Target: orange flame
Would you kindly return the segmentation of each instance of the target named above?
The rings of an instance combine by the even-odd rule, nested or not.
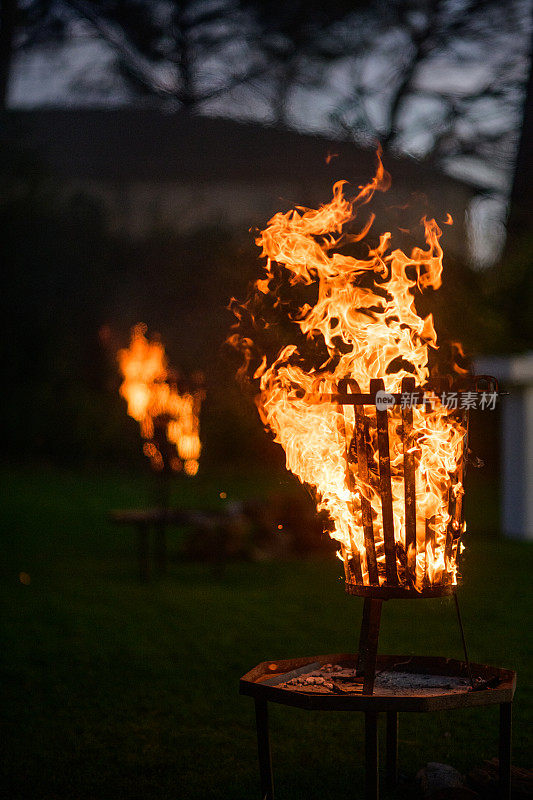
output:
[[[167,443],[174,447],[176,454],[169,459],[170,467],[175,470],[183,468],[187,475],[196,475],[201,448],[199,432],[199,414],[204,391],[200,390],[179,394],[175,379],[169,369],[163,345],[157,340],[148,340],[145,335],[147,327],[141,323],[132,328],[129,348],[120,350],[117,356],[123,380],[119,390],[127,402],[127,413],[139,422],[142,437],[147,440],[142,449],[155,469],[162,470],[165,465],[164,456],[154,438],[157,426],[163,427]]]
[[[240,305],[234,300],[231,306],[239,320],[229,341],[244,357],[240,375],[251,374],[260,382],[256,400],[262,420],[285,450],[287,467],[316,491],[318,509],[327,511],[334,525],[330,535],[341,544],[339,556],[347,565],[354,556],[361,562],[363,584],[370,584],[363,529],[362,497],[370,501],[380,585],[386,582],[383,521],[379,480],[379,459],[374,409],[370,407],[369,476],[364,482],[354,464],[346,465],[346,441],[351,442],[355,425],[354,411],[320,398],[336,391],[340,380],[355,378],[362,392],[368,392],[371,379],[383,378],[386,392],[401,393],[402,379],[414,377],[420,387],[427,384],[429,349],[438,347],[432,315],[421,318],[415,308],[415,292],[441,286],[443,252],[439,242],[441,231],[434,219],[422,219],[426,247],[415,247],[409,255],[390,247],[391,233],[385,232],[364,260],[338,252],[341,246],[361,239],[345,232],[346,224],[354,219],[359,206],[368,203],[376,190],[385,191],[391,183],[378,153],[377,175],[351,201],[343,195],[343,181],[334,184],[332,201],[316,210],[300,208],[275,215],[256,241],[266,259],[265,275],[256,282],[247,303]],[[399,553],[414,561],[412,584],[417,589],[442,583],[456,583],[456,557],[459,532],[454,534],[454,548],[449,547],[449,530],[459,526],[450,510],[463,491],[457,470],[463,456],[466,430],[461,415],[444,407],[436,396],[431,395],[431,411],[423,405],[413,406],[412,445],[416,466],[416,552],[407,553],[403,463],[402,415],[398,404],[388,412],[394,533],[400,584],[408,581]],[[284,329],[290,326],[300,344],[288,343],[269,357],[253,341],[272,329],[262,312],[267,303],[285,318]],[[313,294],[314,303],[299,303],[302,293]],[[247,321],[254,327],[253,337],[244,334]]]

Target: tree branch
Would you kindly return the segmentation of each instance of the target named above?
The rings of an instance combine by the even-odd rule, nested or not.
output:
[[[389,109],[389,124],[387,132],[380,140],[385,151],[397,132],[397,120],[401,105],[411,86],[419,66],[430,49],[429,43],[436,28],[436,21],[442,0],[433,0],[427,14],[426,24],[420,32],[412,32],[411,36],[414,47],[414,53],[403,73],[402,78],[397,88]]]
[[[17,0],[2,0],[0,12],[0,110],[5,110],[7,100],[14,45],[14,39],[18,8]]]
[[[127,71],[132,73],[136,81],[154,93],[162,97],[168,97],[172,94],[167,87],[157,81],[157,77],[148,75],[146,66],[143,62],[142,58],[128,48],[123,36],[109,25],[104,22],[100,16],[83,2],[76,0],[59,0],[66,6],[73,10],[80,16],[91,24],[104,41],[114,49],[122,59],[123,65]]]

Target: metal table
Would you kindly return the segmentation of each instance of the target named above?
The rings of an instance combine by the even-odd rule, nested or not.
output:
[[[254,698],[255,704],[262,800],[273,800],[274,795],[268,721],[268,702],[316,711],[357,711],[365,714],[365,797],[369,800],[379,799],[378,714],[383,711],[387,717],[386,740],[386,773],[388,786],[393,787],[397,783],[398,712],[429,712],[499,704],[500,710],[499,743],[499,796],[501,800],[509,800],[511,776],[511,736],[512,702],[516,685],[516,673],[510,670],[472,663],[469,667],[482,688],[475,690],[465,684],[464,689],[449,691],[438,689],[431,693],[419,691],[397,694],[380,688],[377,682],[373,694],[363,694],[363,689],[339,693],[321,693],[300,687],[282,686],[290,678],[327,664],[356,668],[359,658],[353,654],[336,654],[260,663],[240,679],[240,693]],[[401,656],[377,656],[376,670],[394,670],[395,665],[402,663],[403,672],[408,661],[408,672],[464,678],[469,677],[466,663],[441,657]]]

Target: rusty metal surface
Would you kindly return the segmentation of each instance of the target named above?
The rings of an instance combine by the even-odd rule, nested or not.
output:
[[[360,634],[359,645],[359,651],[357,667],[357,674],[363,676],[363,694],[373,694],[376,673],[377,653],[378,647],[382,606],[382,599],[365,598],[364,603],[363,616]]]
[[[396,694],[382,688],[376,683],[373,695],[364,695],[360,684],[356,691],[343,693],[306,691],[304,687],[286,687],[272,684],[271,678],[281,679],[297,670],[304,675],[306,665],[309,671],[316,668],[316,664],[331,664],[355,669],[357,664],[357,654],[332,654],[320,656],[260,663],[240,679],[240,693],[269,701],[310,710],[409,711],[422,712],[505,703],[512,701],[516,685],[516,673],[510,670],[479,664],[471,664],[474,677],[489,684],[476,692],[468,685],[468,676],[465,663],[452,659],[437,657],[394,655],[377,657],[377,671],[401,669],[415,674],[446,676],[465,679],[464,689],[442,690],[430,695],[414,691],[408,693]]]
[[[426,401],[425,396],[427,392],[433,392],[440,395],[443,391],[452,392],[498,393],[499,397],[508,393],[500,391],[497,379],[491,376],[481,375],[468,375],[460,378],[456,376],[450,377],[442,376],[438,378],[429,380],[425,386],[414,386],[412,397],[412,402],[417,405],[423,405]],[[376,390],[371,387],[369,392],[349,393],[345,391],[339,391],[335,393],[329,393],[306,395],[308,401],[317,403],[330,402],[345,405],[376,405]],[[394,400],[396,406],[401,403],[402,393],[388,393]]]
[[[381,497],[385,558],[386,581],[389,586],[396,586],[398,582],[392,496],[390,462],[390,453],[388,423],[388,413],[386,409],[382,410],[376,408],[377,437],[378,445],[380,492]],[[382,379],[375,379],[370,381],[370,392],[384,391],[384,383]]]
[[[427,587],[419,591],[411,587],[405,586],[394,587],[384,586],[362,586],[358,584],[347,581],[345,584],[345,592],[351,595],[385,600],[392,599],[409,599],[434,598],[450,596],[455,593],[457,586],[449,584],[441,584]]]
[[[414,449],[415,444],[412,436],[413,422],[413,409],[409,405],[402,409],[402,422],[403,432],[402,437],[404,480],[405,526],[405,545],[407,561],[407,566],[410,578],[414,581],[416,569],[416,492],[415,473],[416,463]],[[414,392],[415,378],[404,378],[402,382],[402,392]]]

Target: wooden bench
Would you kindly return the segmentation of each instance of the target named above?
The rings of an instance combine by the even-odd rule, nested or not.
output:
[[[188,510],[156,507],[147,509],[114,510],[110,514],[111,519],[115,524],[130,526],[137,529],[138,578],[143,582],[149,581],[151,573],[151,533],[153,533],[153,554],[156,573],[163,576],[167,570],[167,529],[170,525],[195,528],[199,533],[210,533],[220,540],[220,546],[214,550],[213,556],[219,564],[223,559],[223,542],[229,526],[234,522],[238,512],[227,511],[223,512],[215,512],[200,510]]]

